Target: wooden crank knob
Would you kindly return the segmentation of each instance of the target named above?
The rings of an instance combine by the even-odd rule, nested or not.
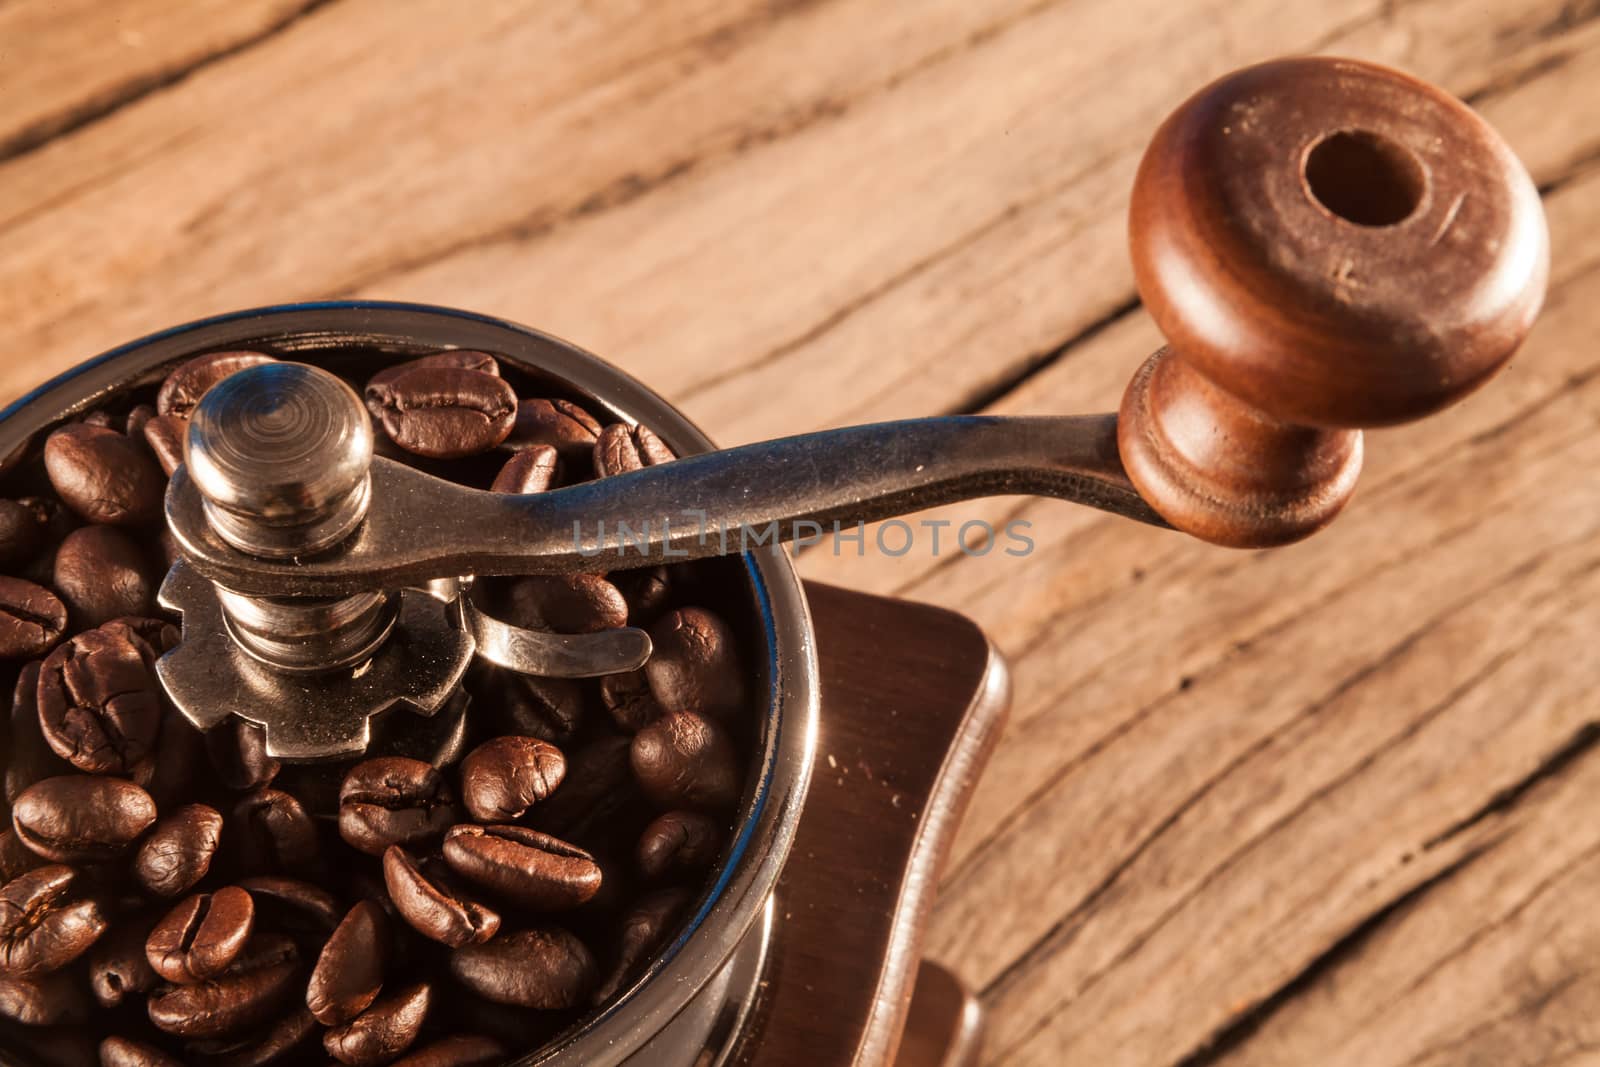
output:
[[[1175,527],[1217,544],[1257,548],[1298,540],[1330,521],[1350,496],[1363,459],[1360,428],[1400,423],[1430,414],[1471,392],[1507,362],[1538,314],[1548,274],[1548,240],[1537,192],[1518,160],[1490,127],[1455,97],[1405,74],[1361,61],[1305,57],[1265,63],[1225,76],[1191,98],[1162,124],[1141,162],[1132,195],[1129,241],[1141,298],[1169,341],[1135,375],[1120,406],[1118,437],[1123,463],[1142,496]]]

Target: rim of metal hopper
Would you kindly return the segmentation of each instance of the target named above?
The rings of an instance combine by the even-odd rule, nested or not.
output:
[[[767,654],[768,701],[755,786],[746,796],[739,814],[739,830],[713,885],[704,890],[686,927],[620,999],[538,1051],[515,1061],[519,1067],[583,1064],[598,1067],[619,1063],[677,1015],[715,975],[759,917],[789,853],[812,767],[818,716],[817,664],[808,606],[792,562],[777,545],[744,554],[742,561],[755,598]],[[712,441],[677,409],[632,376],[579,347],[539,331],[488,315],[432,305],[379,301],[325,301],[259,307],[196,320],[125,343],[63,372],[0,411],[0,457],[10,456],[42,430],[92,406],[111,392],[152,379],[157,370],[194,353],[261,342],[292,351],[295,343],[311,351],[343,343],[388,346],[483,349],[551,375],[609,408],[614,415],[648,424],[680,455],[714,449]]]

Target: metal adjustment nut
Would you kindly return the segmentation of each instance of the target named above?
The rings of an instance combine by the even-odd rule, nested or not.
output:
[[[181,560],[163,583],[160,602],[183,615],[183,642],[158,663],[158,673],[170,697],[186,717],[204,730],[234,714],[265,727],[268,754],[292,760],[316,760],[361,754],[372,736],[371,718],[398,704],[432,716],[455,691],[472,657],[475,641],[462,627],[459,604],[412,590],[365,590],[342,596],[251,596],[213,584]],[[193,412],[185,444],[187,476],[198,493],[209,534],[240,552],[274,560],[313,557],[351,539],[365,519],[372,493],[373,433],[370,420],[357,395],[332,373],[299,363],[273,363],[241,370],[210,389]]]
[[[275,559],[315,554],[342,542],[363,521],[370,496],[370,471],[375,438],[369,417],[355,393],[336,376],[312,366],[285,362],[253,367],[223,380],[207,392],[192,416],[185,441],[185,459],[214,531],[230,545],[250,554]]]

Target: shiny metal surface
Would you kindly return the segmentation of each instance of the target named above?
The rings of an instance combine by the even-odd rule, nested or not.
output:
[[[182,615],[182,642],[157,662],[158,677],[178,710],[203,731],[234,715],[264,727],[268,755],[287,760],[318,760],[358,756],[368,748],[372,717],[398,706],[431,716],[455,693],[472,658],[472,640],[451,617],[453,608],[423,593],[409,590],[399,594],[393,635],[357,667],[308,674],[288,672],[262,662],[233,637],[215,586],[181,561],[170,570],[159,594],[162,606]]]
[[[371,588],[420,584],[446,574],[496,575],[607,570],[735,553],[750,547],[811,536],[949,502],[987,495],[1029,493],[1057,497],[1165,527],[1127,482],[1117,455],[1115,415],[1072,417],[950,417],[904,421],[826,431],[695,456],[545,493],[520,496],[476,491],[379,457],[372,462],[373,500],[365,523],[350,539],[322,555],[288,564],[242,554],[209,530],[193,480],[180,469],[172,479],[167,502],[168,523],[196,568],[222,585],[259,595],[305,593],[336,595]]]
[[[473,592],[461,595],[460,605],[465,626],[476,642],[476,654],[491,663],[522,673],[547,677],[588,678],[635,670],[643,666],[652,652],[652,641],[643,629],[627,627],[586,634],[558,634],[521,628],[494,617],[482,608]]]
[[[753,637],[759,660],[757,745],[750,787],[737,814],[737,833],[722,864],[677,937],[656,956],[645,975],[622,997],[546,1048],[517,1061],[517,1067],[613,1067],[628,1060],[699,999],[770,905],[772,890],[787,859],[814,758],[818,703],[816,657],[804,595],[789,558],[776,546],[763,546],[745,554],[739,569],[756,623]],[[571,345],[523,327],[470,313],[419,305],[343,302],[258,309],[192,323],[121,346],[62,375],[0,412],[0,455],[10,455],[41,433],[132,385],[156,383],[174,364],[202,352],[239,348],[266,350],[282,358],[312,358],[348,346],[370,347],[396,361],[451,347],[491,351],[506,365],[534,373],[589,401],[604,417],[646,422],[680,457],[711,449],[711,441],[657,394],[599,359]],[[651,1056],[652,1067],[681,1067],[706,1063],[705,1050],[690,1043]],[[378,724],[380,731],[404,719],[388,714]]]
[[[354,392],[334,374],[309,365],[285,362],[252,367],[235,374],[208,390],[191,417],[185,441],[185,457],[191,485],[203,499],[207,522],[232,548],[255,555],[284,559],[320,552],[344,539],[363,519],[369,500],[368,469],[373,456],[374,436],[371,421]]]
[[[755,926],[750,930],[727,963],[690,1006],[673,1019],[625,1062],[628,1067],[648,1067],[677,1062],[685,1049],[699,1050],[693,1067],[722,1067],[736,1053],[737,1039],[761,998],[761,980],[767,968],[775,918],[775,901],[769,900]]]
[[[216,591],[229,632],[249,653],[265,664],[283,671],[315,673],[353,667],[369,659],[392,632],[398,615],[398,598],[389,592],[371,591],[338,598],[271,597],[247,597],[217,585]]]

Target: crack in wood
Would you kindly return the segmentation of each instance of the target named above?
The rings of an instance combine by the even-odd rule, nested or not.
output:
[[[1543,555],[1530,559],[1487,588],[1443,609],[1379,658],[1348,676],[1312,705],[1274,729],[1183,800],[1090,894],[983,988],[985,999],[1023,979],[1028,969],[1071,945],[1084,919],[1141,854],[1222,781],[1299,724],[1309,720],[1416,646],[1428,633],[1472,603],[1479,602],[1522,580],[1544,559]],[[1169,923],[1195,898],[1255,848],[1374,765],[1385,752],[1409,738],[1489,680],[1521,652],[1543,640],[1548,626],[1540,627],[1486,663],[1442,699],[1329,782],[1309,794],[1291,809],[1230,853],[1125,946],[1107,965],[1094,972],[1070,997],[1064,997],[1009,1047],[1022,1047],[1070,1003],[1107,974],[1112,973]],[[1568,752],[1571,745],[1540,765],[1545,774],[1535,773],[1505,792],[1500,810],[1507,810],[1535,786],[1570,766],[1582,752]],[[1485,811],[1449,832],[1432,837],[1417,850],[1422,853],[1434,851],[1493,813]],[[1467,855],[1475,857],[1506,837],[1500,832],[1469,848]],[[1551,548],[1551,552],[1587,543],[1600,526]],[[1572,571],[1573,581],[1600,570],[1600,560],[1592,560]],[[1287,985],[1267,996],[1275,1011],[1289,999],[1282,994]],[[1288,984],[1293,985],[1306,975],[1304,968]],[[1410,863],[1415,855],[1408,853],[1401,863]],[[1190,1062],[1185,1058],[1173,1067],[1183,1067]],[[1211,1037],[1198,1048],[1210,1048]],[[1249,1036],[1244,1033],[1230,1049]]]
[[[735,159],[748,151],[792,137],[825,122],[842,117],[862,104],[894,90],[905,81],[979,46],[993,37],[1058,5],[1063,0],[1044,0],[966,36],[948,46],[934,50],[880,82],[842,98],[822,97],[770,124],[739,132],[723,146],[713,144],[709,151],[672,161],[655,173],[628,175],[566,210],[543,208],[485,232],[408,257],[391,261],[379,269],[345,282],[334,296],[345,299],[397,277],[464,253],[536,240],[598,212],[621,207],[694,174],[701,173]],[[770,32],[811,4],[787,4],[777,14],[746,20],[751,31]],[[686,49],[704,48],[708,40],[728,31],[725,27],[688,43]],[[724,38],[717,38],[718,48],[727,48]]]
[[[1188,684],[1164,693],[1112,728],[1058,768],[991,832],[984,842],[964,857],[947,878],[945,886],[957,886],[976,869],[989,849],[998,848],[998,841],[1048,793],[1073,773],[1127,734],[1140,723],[1156,713],[1194,685],[1196,680],[1204,680],[1237,654],[1238,642],[1220,657],[1186,676]],[[1122,874],[1191,808],[1240,764],[1240,760],[1233,760],[1216,776],[1205,782],[1187,797],[1150,832],[1085,897],[1078,905],[1058,921],[987,984],[982,991],[987,997],[1007,984],[1058,937],[1091,909]],[[1280,733],[1315,715],[1414,647],[1431,630],[1453,614],[1525,575],[1539,560],[1530,560],[1484,590],[1447,605],[1405,636],[1381,656],[1342,678],[1326,693],[1266,735],[1245,753],[1247,757],[1276,739]],[[1294,615],[1293,623],[1304,622],[1321,608],[1339,597],[1338,589]],[[1435,549],[1438,543],[1436,539],[1391,562],[1385,569],[1403,568],[1414,556]],[[1277,821],[1252,839],[1212,873],[1222,873],[1230,862],[1263,837],[1281,828]],[[1313,794],[1286,815],[1285,819],[1300,815],[1312,801],[1319,800],[1326,791],[1342,783],[1342,779]],[[1283,627],[1272,627],[1244,640],[1251,644],[1278,631]],[[1437,710],[1443,710],[1463,692],[1457,688]],[[1466,681],[1468,687],[1483,676],[1481,672]],[[1360,771],[1363,765],[1356,765],[1353,771]]]
[[[1548,197],[1558,192],[1571,183],[1583,177],[1600,162],[1600,143],[1568,161],[1566,165],[1554,175],[1537,186],[1539,193],[1544,197]]]
[[[1561,38],[1600,16],[1600,0],[1569,0],[1554,16],[1541,21],[1515,25],[1503,29],[1496,34],[1496,40],[1505,46],[1518,47]]]
[[[1316,701],[1256,741],[1186,797],[1071,910],[981,990],[986,999],[1019,980],[1040,960],[1046,960],[1072,943],[1084,919],[1143,854],[1216,786],[1283,736],[1383,671],[1454,614],[1523,579],[1542,559],[1535,557],[1489,586],[1444,608],[1376,660],[1351,673]],[[1490,679],[1522,650],[1542,639],[1542,627],[1486,663],[1439,701],[1329,782],[1321,785],[1291,809],[1239,846],[1127,944],[1108,965],[1091,974],[1071,998],[1063,998],[1056,1009],[1046,1014],[1012,1045],[1021,1046],[1075,998],[1118,967],[1237,862],[1311,808],[1373,766],[1387,749],[1411,737]],[[1600,561],[1594,561],[1574,572],[1574,577],[1600,569]],[[1424,854],[1449,839],[1442,836],[1421,847]],[[1591,531],[1565,544],[1579,545],[1593,535]]]
[[[1142,304],[1137,294],[1131,292],[1105,312],[1082,327],[1058,345],[1020,361],[1012,371],[991,385],[977,389],[944,408],[943,414],[983,411],[1000,402],[1036,375],[1045,371],[1068,356],[1074,349],[1112,328],[1139,310]],[[1141,363],[1150,353],[1143,353],[1139,355]]]
[[[1481,926],[1474,928],[1470,934],[1449,951],[1433,961],[1429,967],[1414,978],[1395,994],[1392,1000],[1399,1001],[1420,989],[1430,979],[1450,964],[1464,956],[1493,932],[1515,920],[1575,871],[1600,854],[1600,842],[1581,851],[1560,866],[1557,870],[1535,884],[1529,892],[1504,913]]]
[[[0,141],[0,164],[37,150],[54,141],[97,123],[157,92],[176,85],[202,70],[252,49],[286,32],[317,11],[332,4],[336,0],[308,0],[303,5],[254,34],[168,70],[152,71],[129,79],[103,96],[85,101],[35,121]]]
[[[1378,931],[1416,906],[1430,893],[1470,867],[1472,863],[1498,843],[1491,839],[1471,849],[1442,869],[1358,922],[1302,967],[1289,981],[1237,1014],[1228,1022],[1210,1034],[1192,1050],[1172,1063],[1169,1067],[1209,1067],[1246,1042],[1269,1019],[1287,1003],[1315,984],[1327,973],[1360,950]]]
[[[1578,54],[1571,50],[1559,50],[1521,67],[1513,69],[1493,79],[1461,97],[1471,107],[1478,108],[1486,101],[1512,92],[1566,66]]]
[[[1498,791],[1478,809],[1424,843],[1425,850],[1435,848],[1490,818],[1505,813],[1514,807],[1532,790],[1544,782],[1557,777],[1600,745],[1600,721],[1589,721],[1548,755],[1524,777]],[[1600,560],[1588,568],[1589,573],[1600,568]]]

